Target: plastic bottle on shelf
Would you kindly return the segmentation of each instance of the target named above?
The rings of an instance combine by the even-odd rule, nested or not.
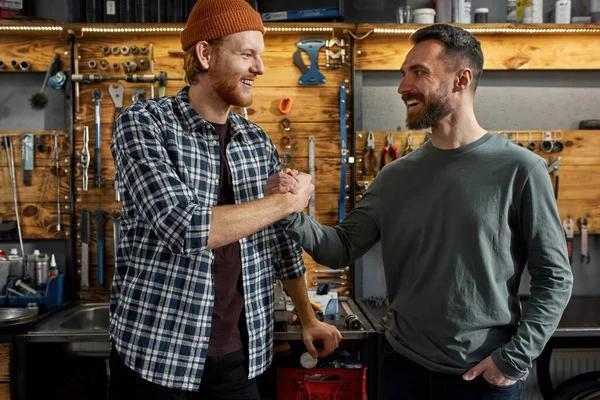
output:
[[[7,258],[9,262],[9,269],[8,276],[22,277],[24,272],[23,269],[23,258],[18,252],[18,248],[12,248]]]
[[[471,0],[453,0],[453,23],[467,24],[471,23]]]
[[[516,0],[507,0],[507,13],[506,22],[511,23],[516,23],[517,21],[517,4]]]
[[[39,249],[35,249],[32,254],[27,255],[26,260],[25,267],[26,265],[25,273],[25,277],[24,277],[26,281],[33,281],[34,283],[35,271],[35,266],[36,260],[40,253]]]
[[[436,22],[441,23],[452,23],[452,4],[453,0],[437,0],[435,5],[436,17]]]
[[[54,254],[52,254],[51,258],[50,267],[48,271],[48,278],[53,278],[58,276],[59,272],[56,262]]]

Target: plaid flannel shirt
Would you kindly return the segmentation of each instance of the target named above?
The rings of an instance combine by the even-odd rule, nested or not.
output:
[[[118,352],[125,363],[143,378],[161,386],[194,392],[199,389],[209,341],[214,298],[212,271],[214,256],[207,246],[211,217],[211,208],[217,205],[220,158],[218,135],[210,123],[200,117],[189,103],[187,86],[175,96],[143,101],[128,107],[116,121],[111,147],[122,199],[121,235],[111,293],[109,333]],[[280,228],[270,227],[240,240],[245,314],[248,331],[249,379],[257,376],[267,368],[272,359],[274,279],[295,279],[305,273],[301,249]],[[232,135],[227,151],[236,205],[264,197],[263,187],[268,176],[282,170],[276,148],[263,130],[234,112],[230,112],[228,119]]]

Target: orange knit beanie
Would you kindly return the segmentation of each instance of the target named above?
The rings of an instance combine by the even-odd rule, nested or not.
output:
[[[265,31],[260,14],[253,9],[245,0],[198,0],[194,6],[188,18],[186,26],[181,33],[181,39],[182,49],[185,51],[200,41],[204,41],[218,38],[238,32],[254,30],[264,33]]]

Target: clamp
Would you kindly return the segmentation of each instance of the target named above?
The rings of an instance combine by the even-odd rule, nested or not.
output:
[[[397,159],[398,158],[397,153],[397,147],[394,143],[394,138],[392,133],[387,134],[387,145],[384,147],[381,162],[381,168],[383,168],[386,164],[387,162],[386,157],[388,154],[392,161]]]
[[[367,139],[367,143],[365,147],[365,151],[363,157],[362,174],[365,175],[367,174],[367,167],[368,157],[371,156],[373,160],[373,177],[376,177],[378,170],[378,164],[375,152],[375,143],[373,131],[369,131]]]
[[[302,75],[297,82],[301,85],[313,85],[326,83],[326,77],[319,71],[318,64],[318,54],[320,50],[326,43],[326,39],[314,38],[307,38],[299,41],[295,44],[298,48],[293,56],[293,62],[300,69]],[[309,55],[310,61],[310,68],[304,63],[301,52],[304,51]]]
[[[82,170],[82,179],[83,191],[88,191],[88,172],[90,160],[90,155],[88,145],[89,147],[89,130],[88,126],[84,126],[83,131],[83,141],[80,159]]]
[[[407,138],[407,145],[404,151],[403,152],[402,156],[404,156],[410,153],[414,150],[412,146],[412,136],[410,133]]]
[[[282,161],[284,166],[286,166],[286,167],[290,165],[292,161],[292,157],[291,153],[287,152],[284,152],[282,156]]]
[[[283,131],[289,132],[291,129],[291,123],[289,119],[287,118],[283,118],[280,122],[281,127],[285,130]]]
[[[581,252],[580,259],[581,263],[589,264],[591,260],[589,253],[588,240],[588,218],[578,218],[577,223],[580,230],[581,236]]]
[[[288,149],[292,147],[291,140],[290,136],[288,135],[283,135],[281,139],[281,143],[284,148],[288,148]]]
[[[553,157],[550,157],[547,169],[549,174],[552,174],[554,177],[554,189],[555,199],[559,198],[558,197],[559,182],[559,178],[558,169],[561,163],[561,157],[557,157],[555,160]]]
[[[279,103],[278,108],[281,114],[287,115],[290,111],[293,103],[292,98],[286,96],[281,99]]]

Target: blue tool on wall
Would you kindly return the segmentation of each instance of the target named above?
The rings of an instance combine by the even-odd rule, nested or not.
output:
[[[318,54],[321,48],[325,46],[327,40],[318,38],[309,38],[300,40],[296,43],[297,49],[293,56],[293,63],[299,68],[303,75],[299,78],[298,84],[302,85],[314,85],[326,83],[326,77],[319,71],[318,64]],[[305,51],[309,55],[310,63],[310,67],[307,66],[302,58],[302,51]]]

